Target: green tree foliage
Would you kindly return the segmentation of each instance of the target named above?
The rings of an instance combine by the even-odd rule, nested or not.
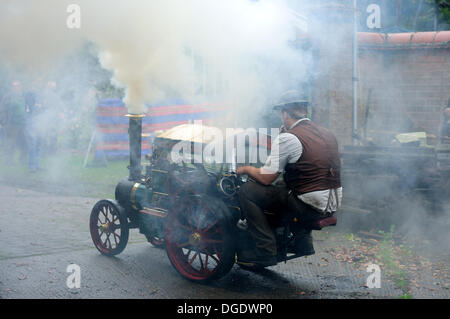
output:
[[[405,28],[411,29],[417,31],[450,30],[450,0],[410,0],[401,2],[401,21]]]
[[[364,0],[359,3],[366,6],[371,3],[375,3],[380,5],[382,12],[382,22],[383,28],[382,32],[395,32],[396,28],[399,31],[425,31],[446,30],[450,30],[450,0]]]
[[[360,31],[383,32],[406,32],[421,31],[450,30],[450,0],[357,0],[357,4],[361,14],[361,22]],[[310,5],[316,6],[334,4],[345,7],[353,7],[353,0],[289,0],[290,5],[297,11],[301,11],[303,7]],[[382,29],[368,29],[366,25],[366,20],[369,14],[365,11],[370,4],[378,4],[381,9],[381,17]]]
[[[434,0],[438,3],[439,11],[439,20],[441,23],[446,25],[446,29],[449,30],[450,30],[450,1],[448,0]]]

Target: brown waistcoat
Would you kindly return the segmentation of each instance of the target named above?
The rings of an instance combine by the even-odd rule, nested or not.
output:
[[[310,121],[306,120],[301,122],[287,132],[293,134],[300,140],[303,147],[302,154],[296,163],[288,164],[285,168],[284,178],[288,187],[294,191],[298,195],[314,191],[325,190],[333,188],[337,188],[341,186],[340,173],[340,160],[337,141],[333,133],[326,129]]]

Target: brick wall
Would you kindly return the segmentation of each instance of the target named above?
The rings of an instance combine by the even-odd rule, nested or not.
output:
[[[425,131],[429,134],[437,135],[442,119],[442,112],[450,97],[450,47],[428,48],[419,47],[397,48],[385,48],[361,46],[359,53],[359,77],[358,130],[360,135],[370,137],[376,144],[385,145],[391,142],[395,135],[402,132]],[[350,31],[349,36],[340,38],[345,44],[338,50],[331,52],[327,46],[316,45],[317,51],[317,71],[312,88],[312,101],[314,109],[314,120],[329,128],[337,135],[340,145],[348,145],[352,143],[352,51],[352,41]]]
[[[442,112],[450,97],[450,44],[448,32],[433,33],[435,32],[388,34],[390,35],[363,32],[358,34],[359,47],[358,134],[362,137],[371,137],[378,145],[386,145],[399,133],[417,131],[425,131],[429,134],[437,135],[442,120]],[[341,146],[352,144],[352,132],[353,110],[352,73],[353,11],[350,4],[344,6],[334,1],[326,6],[316,6],[309,14],[308,38],[313,49],[315,58],[313,79],[311,87],[311,100],[313,108],[313,120],[331,129],[336,135]]]
[[[450,97],[450,48],[432,48],[386,49],[381,50],[362,47],[360,53],[360,103],[359,122],[363,124],[366,107],[369,102],[369,115],[367,123],[368,136],[378,139],[388,139],[390,132],[421,131],[436,135],[442,119],[442,110],[447,104]],[[372,93],[370,102],[368,101],[369,89]]]

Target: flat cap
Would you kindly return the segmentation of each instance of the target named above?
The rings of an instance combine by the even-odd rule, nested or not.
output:
[[[305,108],[308,107],[309,103],[307,99],[297,91],[295,90],[291,90],[284,92],[273,107],[274,110],[293,109],[301,108]]]

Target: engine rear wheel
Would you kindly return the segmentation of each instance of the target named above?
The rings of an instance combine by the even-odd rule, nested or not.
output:
[[[229,213],[227,208],[221,200],[208,196],[191,196],[185,199],[183,203],[170,212],[166,224],[166,235],[165,237],[167,254],[172,264],[179,273],[184,277],[192,281],[201,282],[217,279],[229,272],[235,261],[235,247],[230,225],[227,219]]]
[[[101,254],[108,256],[113,256],[122,252],[128,243],[129,233],[128,221],[123,209],[119,204],[114,201],[106,200],[101,200],[95,204],[91,212],[90,219],[90,234],[95,246]]]

